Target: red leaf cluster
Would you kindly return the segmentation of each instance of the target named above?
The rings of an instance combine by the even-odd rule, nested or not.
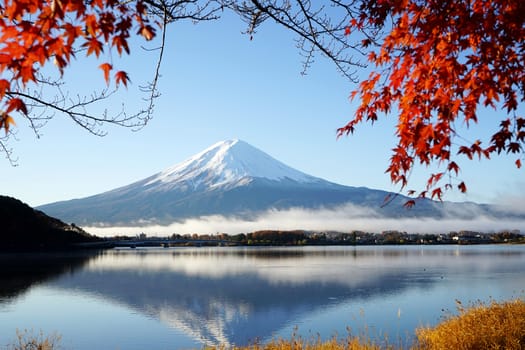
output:
[[[15,112],[27,114],[27,107],[23,99],[16,92],[30,83],[38,85],[37,72],[49,62],[52,61],[61,74],[81,47],[86,56],[95,55],[98,59],[106,47],[109,51],[114,49],[120,54],[130,52],[128,41],[132,33],[132,28],[137,28],[137,33],[150,41],[156,34],[148,20],[146,8],[142,0],[131,2],[122,2],[115,0],[4,0],[0,7],[0,73],[2,77],[0,81],[0,111],[0,128],[7,130],[13,123],[10,113]],[[102,69],[106,83],[110,82],[110,71],[114,68],[109,63],[104,62],[98,67]],[[129,79],[125,72],[116,72],[115,77],[117,85],[121,83],[126,86]]]
[[[339,135],[354,133],[357,124],[367,121],[374,122],[382,114],[397,110],[398,122],[396,132],[398,143],[393,152],[388,169],[392,182],[405,187],[408,183],[408,176],[415,164],[432,165],[445,165],[444,172],[430,176],[425,190],[418,194],[424,198],[429,191],[432,198],[441,199],[444,190],[451,189],[460,169],[451,153],[466,155],[468,159],[489,158],[491,153],[503,151],[523,155],[525,138],[525,119],[517,115],[518,104],[525,101],[525,2],[521,0],[371,0],[362,3],[360,19],[349,22],[349,32],[366,27],[389,29],[377,48],[367,57],[376,68],[351,96],[358,99],[359,104],[354,118],[345,126],[338,130]],[[489,106],[507,117],[485,148],[480,140],[456,148],[457,134],[455,128],[457,121],[465,124],[478,123],[478,106]],[[466,185],[461,181],[456,187],[462,192],[466,192]],[[445,185],[440,184],[445,177],[448,181]],[[518,159],[515,164],[520,167],[522,162]],[[371,45],[369,41],[362,46]]]

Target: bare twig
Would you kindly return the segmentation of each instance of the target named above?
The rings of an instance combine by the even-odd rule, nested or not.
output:
[[[269,19],[289,30],[297,35],[297,45],[304,59],[302,73],[305,73],[313,62],[316,53],[318,52],[333,62],[338,70],[352,82],[357,82],[357,69],[366,66],[361,60],[363,54],[360,43],[351,43],[344,31],[351,19],[358,15],[358,11],[354,8],[355,0],[346,5],[339,1],[328,0],[324,1],[316,1],[314,7],[310,0],[251,0],[239,2],[227,2],[226,6],[236,11],[248,25],[247,34],[252,36],[263,22]],[[358,55],[357,59],[354,55]]]

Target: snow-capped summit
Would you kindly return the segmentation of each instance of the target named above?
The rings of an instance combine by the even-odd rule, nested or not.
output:
[[[286,165],[247,143],[240,140],[235,139],[219,142],[192,157],[153,176],[143,185],[148,186],[157,186],[165,189],[180,186],[188,187],[195,189],[226,187],[231,188],[248,184],[256,178],[262,178],[275,181],[284,180],[290,180],[300,183],[317,182],[323,180],[305,174]]]

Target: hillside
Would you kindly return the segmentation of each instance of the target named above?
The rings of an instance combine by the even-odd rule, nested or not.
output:
[[[97,237],[90,235],[80,228],[73,224],[69,225],[57,219],[48,216],[41,211],[35,210],[24,203],[14,198],[4,196],[0,196],[0,251],[7,251],[61,249],[71,248],[74,244],[84,242],[93,242],[99,240]]]

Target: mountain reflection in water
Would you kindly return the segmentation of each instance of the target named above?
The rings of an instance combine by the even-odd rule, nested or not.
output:
[[[0,300],[14,298],[35,283],[44,283],[51,287],[66,291],[70,290],[100,297],[109,302],[118,304],[181,331],[205,345],[242,345],[258,339],[265,340],[305,315],[317,313],[349,303],[401,295],[408,289],[428,290],[458,274],[481,275],[489,273],[521,274],[525,260],[525,249],[446,248],[420,247],[323,247],[319,248],[190,248],[115,250],[63,260],[65,265],[50,264],[39,264],[39,273],[29,270],[14,269],[7,277],[27,278],[26,282],[0,289]],[[515,288],[525,288],[523,279],[513,281]],[[2,286],[6,277],[5,273],[0,275]]]

